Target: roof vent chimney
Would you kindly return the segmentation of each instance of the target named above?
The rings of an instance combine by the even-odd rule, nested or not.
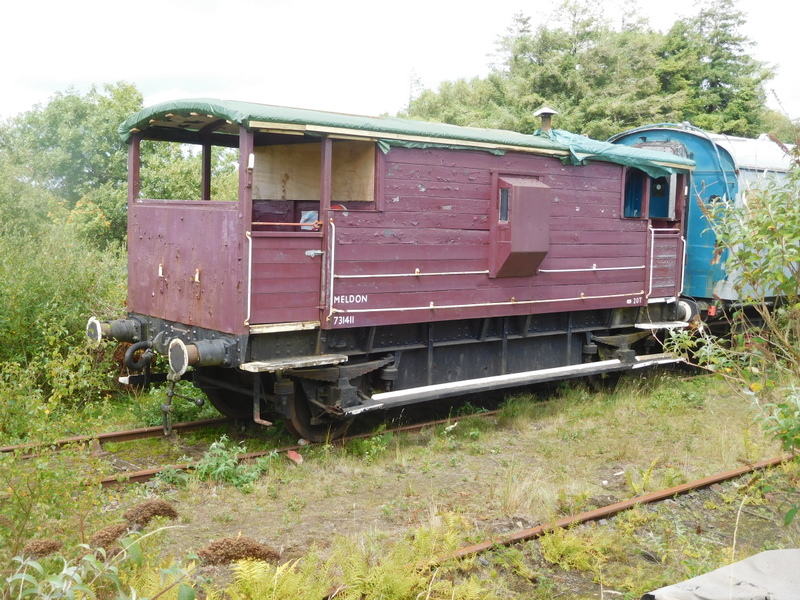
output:
[[[559,113],[553,109],[549,107],[545,106],[534,113],[534,116],[538,116],[541,117],[541,125],[540,129],[546,132],[551,130],[551,124],[552,116],[556,115]]]

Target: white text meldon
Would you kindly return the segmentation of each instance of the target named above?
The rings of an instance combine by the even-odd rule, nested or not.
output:
[[[334,304],[362,304],[367,303],[368,299],[368,295],[356,294],[349,295],[344,295],[334,296],[333,301]]]

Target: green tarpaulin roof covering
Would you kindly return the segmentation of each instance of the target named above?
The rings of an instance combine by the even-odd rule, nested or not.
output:
[[[637,167],[654,177],[694,168],[694,161],[661,152],[644,150],[592,140],[586,137],[559,130],[539,131],[532,135],[503,130],[477,128],[388,117],[370,117],[235,101],[200,98],[170,101],[146,108],[127,119],[119,128],[120,137],[127,142],[134,131],[142,131],[145,137],[169,138],[171,133],[198,132],[209,126],[216,133],[237,134],[239,125],[256,130],[282,125],[293,126],[309,133],[361,136],[391,145],[466,147],[496,152],[515,150],[556,156],[568,164],[584,164],[591,159]]]

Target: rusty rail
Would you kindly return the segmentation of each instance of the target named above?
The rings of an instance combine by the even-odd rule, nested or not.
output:
[[[57,451],[71,445],[90,444],[101,444],[111,442],[121,442],[163,436],[163,426],[157,426],[123,431],[71,437],[66,439],[49,442],[0,447],[0,453],[9,453],[19,451],[33,451],[41,449],[46,449],[52,451]],[[228,423],[232,420],[225,418],[214,418],[204,420],[173,424],[173,430],[186,432]]]
[[[659,491],[636,497],[597,509],[561,519],[555,522],[541,525],[498,537],[460,549],[436,559],[435,565],[450,559],[456,559],[483,552],[497,546],[505,546],[539,537],[548,532],[557,529],[609,517],[638,505],[653,503],[695,490],[703,488],[753,472],[775,466],[793,459],[795,455],[784,455],[745,466]]]
[[[171,465],[126,473],[121,473],[101,479],[100,484],[104,487],[111,487],[124,484],[145,482],[149,480],[168,469],[179,471],[190,470],[198,464],[194,462]],[[238,462],[244,462],[268,455],[274,452],[283,453],[293,450],[297,450],[308,445],[315,446],[321,443],[310,443],[303,445],[298,444],[274,449],[241,454],[238,458]],[[448,418],[419,424],[407,425],[382,431],[378,434],[410,432],[453,422],[459,419]],[[347,436],[330,442],[335,445],[340,445],[347,441],[375,437],[375,433],[371,432]],[[484,412],[467,415],[461,418],[476,416],[484,417],[496,415],[500,410],[493,410]]]

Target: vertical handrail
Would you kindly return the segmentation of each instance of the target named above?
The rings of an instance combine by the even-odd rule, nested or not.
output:
[[[680,284],[677,295],[681,296],[684,288],[684,280],[686,264],[686,247],[687,245],[685,237],[681,234],[680,238],[682,246],[682,249],[680,257]]]
[[[650,232],[650,252],[649,271],[648,276],[649,280],[648,285],[648,292],[646,296],[647,300],[651,297],[653,286],[654,255],[655,251],[655,229],[648,225],[648,228]]]
[[[335,253],[336,231],[333,218],[329,218],[330,227],[329,250],[327,254],[328,258],[328,263],[329,283],[327,292],[328,296],[328,314],[326,318],[326,322],[330,322],[333,312],[334,282],[334,267]]]
[[[248,241],[248,266],[247,270],[248,282],[247,292],[246,313],[246,317],[244,323],[245,326],[250,326],[252,292],[252,269],[253,247],[253,241],[251,231],[246,231],[245,235]]]

